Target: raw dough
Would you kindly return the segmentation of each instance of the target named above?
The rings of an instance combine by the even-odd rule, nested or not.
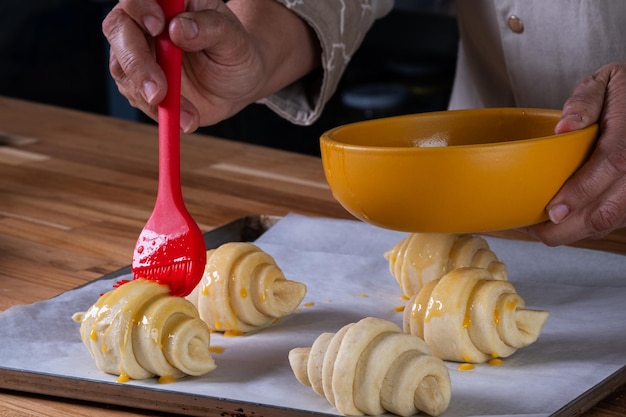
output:
[[[271,256],[253,244],[245,242],[229,242],[214,250],[207,251],[207,262],[202,280],[187,298],[197,307],[201,317],[213,331],[231,331],[248,332],[268,326],[278,319],[291,313],[299,306],[306,293],[306,286],[302,283],[286,279],[282,271]]]
[[[368,317],[357,322],[346,325],[336,333],[322,333],[310,348],[295,348],[289,352],[289,361],[296,377],[302,384],[312,387],[317,394],[325,398],[343,415],[378,415],[389,412],[404,416],[412,415],[421,411],[434,416],[441,414],[448,408],[451,395],[451,387],[449,373],[443,361],[431,355],[429,347],[418,337],[403,333],[397,324],[381,319]]]
[[[215,369],[216,365],[209,351],[210,331],[205,323],[200,319],[197,311],[193,304],[183,298],[169,295],[169,287],[150,281],[139,279],[124,284],[102,295],[88,311],[74,314],[73,319],[80,323],[80,331],[82,339],[100,370],[123,378],[144,379],[155,376],[177,378],[186,375],[203,375]]]
[[[508,357],[518,349],[529,345],[537,340],[549,315],[549,311],[525,309],[525,301],[517,294],[511,282],[495,280],[487,269],[475,267],[457,268],[439,279],[429,282],[415,295],[409,301],[404,311],[403,327],[405,332],[421,337],[431,348],[434,355],[445,360],[474,363],[481,363],[497,357]]]
[[[490,248],[486,240],[479,236],[470,234],[450,234],[414,233],[409,235],[384,254],[389,263],[390,272],[396,279],[406,296],[410,297],[419,292],[421,288],[429,282],[439,278],[456,268],[472,266],[485,268],[490,271],[494,279],[507,280],[507,272],[506,265],[500,261]]]

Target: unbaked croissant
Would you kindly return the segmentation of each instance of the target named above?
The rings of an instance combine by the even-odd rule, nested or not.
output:
[[[517,294],[511,282],[494,279],[490,272],[484,268],[468,267],[453,270],[442,277],[425,285],[419,292],[410,299],[404,311],[403,322],[404,331],[424,339],[431,348],[434,355],[446,360],[461,362],[481,363],[493,358],[511,356],[517,349],[527,346],[536,341],[549,315],[548,311],[525,309],[525,301]]]
[[[485,268],[490,271],[494,279],[507,280],[507,272],[506,265],[498,260],[485,239],[476,235],[468,234],[452,234],[412,233],[402,240],[384,254],[385,258],[389,261],[390,274],[395,277],[402,290],[409,297],[415,294],[427,283],[441,277],[453,269],[472,266]]]
[[[152,281],[138,279],[126,283],[102,295],[99,299],[87,312],[74,314],[73,319],[80,323],[80,332],[82,339],[100,370],[120,377],[119,382],[129,379],[145,379],[155,376],[177,378],[186,375],[203,375],[215,369],[216,365],[209,351],[210,331],[205,323],[199,317],[196,309],[193,304],[183,298],[169,295],[169,288]]]
[[[336,333],[322,333],[309,348],[295,348],[289,352],[289,361],[296,377],[303,385],[310,386],[319,395],[326,399],[343,415],[378,415],[389,412],[404,416],[412,415],[422,411],[435,417],[444,412],[450,403],[451,385],[448,371],[443,361],[431,355],[429,347],[419,338],[402,332],[399,326],[386,320],[368,317],[356,323],[347,324]]]
[[[277,319],[293,312],[300,304],[306,293],[306,286],[302,283],[286,279],[282,271],[271,256],[253,244],[245,242],[229,242],[216,249],[207,251],[207,262],[202,280],[187,298],[197,307],[201,317],[212,330],[248,332],[268,326]]]

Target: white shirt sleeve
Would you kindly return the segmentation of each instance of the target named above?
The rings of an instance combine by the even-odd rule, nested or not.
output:
[[[393,0],[276,0],[303,18],[312,27],[320,42],[322,51],[322,68],[299,81],[260,101],[280,115],[294,123],[302,125],[310,125],[319,117],[325,105],[335,92],[338,84],[350,60],[375,20],[387,14],[393,7]]]

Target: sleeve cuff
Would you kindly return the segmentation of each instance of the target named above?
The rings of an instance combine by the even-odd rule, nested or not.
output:
[[[350,1],[342,2],[335,0],[276,0],[305,20],[312,28],[320,41],[322,52],[322,67],[303,78],[259,102],[266,105],[282,117],[298,125],[310,125],[319,118],[326,104],[335,92],[338,84],[352,56],[361,44],[365,36],[375,20],[386,15],[393,8],[393,0]]]

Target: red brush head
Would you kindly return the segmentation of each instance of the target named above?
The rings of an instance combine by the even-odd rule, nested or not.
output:
[[[163,265],[155,267],[139,268],[133,271],[134,279],[143,279],[154,280],[160,284],[170,286],[170,295],[175,296],[184,297],[191,293],[201,280],[204,270],[204,264],[201,268],[201,259],[195,262],[189,261],[179,262],[168,265]]]
[[[171,295],[183,297],[191,293],[201,280],[206,262],[206,249],[204,245],[199,245],[196,240],[190,240],[188,234],[183,234],[173,238],[169,235],[161,235],[144,229],[137,242],[133,258],[132,269],[135,280],[141,278],[155,281],[161,284],[169,286]],[[188,244],[193,241],[194,244]]]

